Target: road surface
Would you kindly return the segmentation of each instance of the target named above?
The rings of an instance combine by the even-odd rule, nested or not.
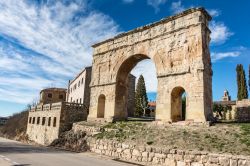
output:
[[[31,145],[27,145],[16,141],[6,139],[0,137],[0,166],[118,166],[133,165],[131,164],[115,161],[110,158],[101,156],[91,153],[76,153],[60,150],[44,147],[40,147]]]

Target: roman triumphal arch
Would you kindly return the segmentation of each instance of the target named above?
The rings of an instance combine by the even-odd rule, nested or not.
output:
[[[115,37],[93,45],[94,50],[92,72],[92,79],[90,85],[91,90],[89,115],[88,116],[88,121],[97,120],[101,118],[107,121],[125,120],[127,117],[128,76],[133,67],[140,61],[148,58],[152,59],[155,65],[157,74],[158,84],[156,107],[156,120],[159,120],[172,122],[181,119],[189,120],[197,122],[202,122],[208,120],[212,117],[212,74],[210,54],[209,50],[210,34],[208,27],[208,23],[211,19],[208,13],[202,8],[193,8],[176,15],[163,19],[159,21],[121,34]],[[180,95],[185,91],[186,95],[186,107],[185,116],[178,112],[181,104]]]

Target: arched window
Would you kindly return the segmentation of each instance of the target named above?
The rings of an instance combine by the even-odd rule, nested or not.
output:
[[[35,124],[35,117],[33,117],[32,125],[33,124]]]
[[[105,110],[105,95],[101,94],[98,99],[98,105],[97,114],[97,118],[104,118]]]
[[[43,117],[42,120],[42,125],[45,125],[46,119],[46,117]]]
[[[39,126],[40,122],[40,117],[38,117],[37,119],[37,123]]]

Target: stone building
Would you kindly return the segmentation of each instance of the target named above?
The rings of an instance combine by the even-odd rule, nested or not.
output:
[[[47,88],[42,90],[41,89],[40,95],[40,99],[39,103],[41,104],[45,104],[52,103],[61,102],[66,100],[66,93],[67,89],[59,88]]]
[[[226,90],[225,90],[223,95],[221,101],[216,101],[212,104],[220,106],[224,109],[223,110],[221,113],[217,112],[218,111],[214,112],[214,116],[218,118],[220,120],[226,120],[242,122],[250,122],[250,100],[248,99],[238,100],[234,100],[232,101],[228,91]]]
[[[92,68],[91,67],[87,67],[83,69],[74,79],[69,81],[68,85],[67,96],[67,102],[74,103],[84,104],[87,107],[89,107],[89,102],[90,90],[89,86],[91,79],[91,72]]]
[[[149,115],[151,117],[155,117],[156,103],[155,101],[150,101],[149,103],[148,101],[148,105]]]
[[[69,103],[65,101],[66,91],[65,89],[55,88],[45,89],[41,90],[40,94],[40,103],[36,106],[31,108],[29,112],[27,128],[26,132],[30,139],[40,144],[44,145],[48,145],[58,138],[59,134],[67,130],[70,130],[74,122],[82,121],[87,119],[87,112],[86,108],[83,104],[77,103]]]
[[[0,117],[0,125],[5,125],[7,122],[9,118],[5,117]]]
[[[93,55],[92,77],[90,85],[91,91],[88,121],[94,121],[102,118],[107,121],[115,121],[127,119],[127,83],[128,75],[137,63],[145,59],[151,59],[155,63],[158,82],[157,98],[156,103],[157,107],[155,116],[157,121],[166,122],[174,122],[179,121],[182,116],[181,105],[181,96],[185,91],[187,95],[185,120],[197,122],[204,122],[213,119],[212,110],[212,73],[210,53],[209,48],[210,36],[209,23],[211,16],[202,8],[192,8],[181,13],[135,29],[118,35],[110,39],[98,43],[92,46],[94,50]]]
[[[226,89],[224,92],[223,98],[222,96],[222,101],[231,101],[231,96],[230,96],[228,91]]]

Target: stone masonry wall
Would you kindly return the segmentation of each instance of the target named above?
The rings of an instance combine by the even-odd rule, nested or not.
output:
[[[128,94],[127,107],[128,117],[132,117],[134,116],[135,104],[135,87],[136,77],[130,74],[128,77]]]
[[[250,156],[242,156],[222,154],[216,154],[204,152],[183,150],[172,149],[162,148],[154,148],[149,146],[145,146],[139,147],[135,145],[131,145],[124,143],[120,143],[116,141],[106,140],[100,140],[89,137],[88,140],[88,144],[90,151],[94,152],[98,154],[110,156],[116,158],[123,160],[142,163],[148,165],[154,165],[177,166],[250,166]]]
[[[55,103],[53,104],[40,105],[38,108],[34,108],[29,112],[29,116],[28,120],[27,129],[26,133],[28,134],[30,140],[32,140],[39,144],[46,145],[50,144],[53,140],[58,138],[59,132],[61,113],[62,108],[60,103]],[[43,122],[43,117],[45,120],[44,124]],[[51,119],[49,125],[49,118]]]
[[[249,99],[245,99],[241,101],[237,101],[236,104],[236,106],[234,116],[235,120],[241,122],[250,122],[250,101]]]
[[[71,129],[74,122],[82,121],[87,119],[87,108],[82,104],[59,102],[60,103],[55,103],[42,105],[38,105],[37,107],[32,108],[29,112],[28,122],[27,127],[27,133],[29,137],[29,139],[35,141],[35,142],[43,145],[47,145],[51,144],[54,140],[58,138],[59,134],[63,132]]]

